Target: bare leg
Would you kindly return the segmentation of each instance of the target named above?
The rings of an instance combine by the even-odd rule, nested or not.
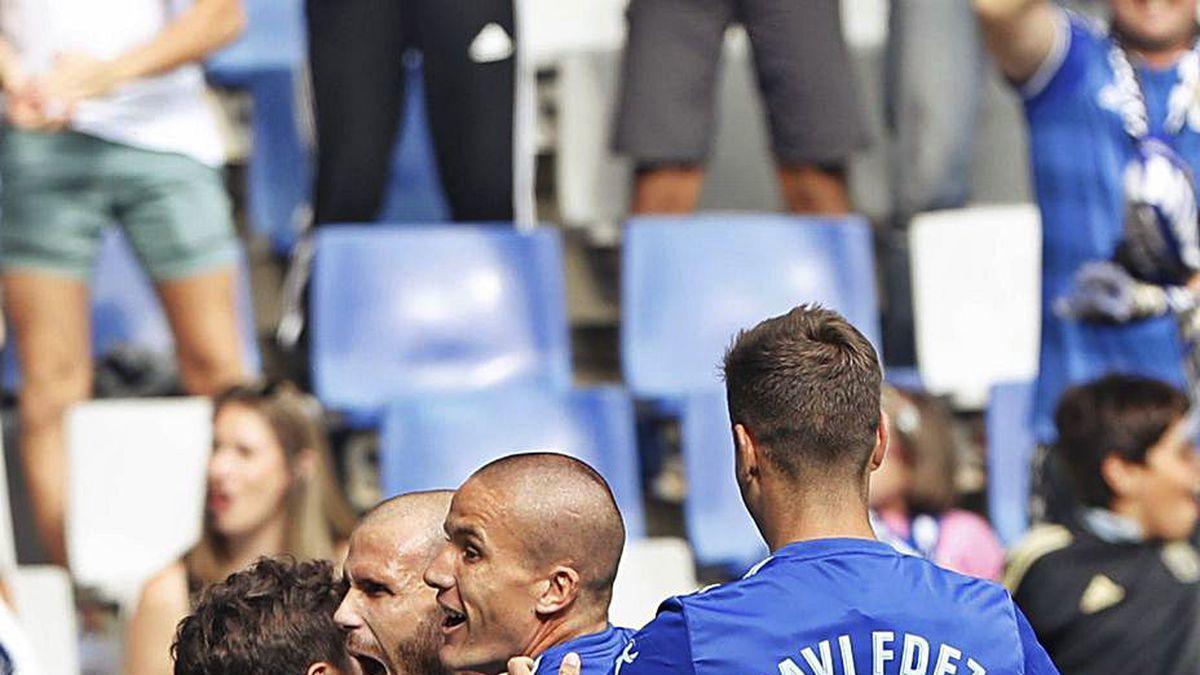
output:
[[[83,281],[30,271],[8,272],[3,277],[5,300],[14,329],[22,380],[19,403],[21,459],[31,496],[33,514],[41,540],[52,561],[60,566],[67,563],[64,525],[67,477],[64,414],[71,405],[90,397],[92,380],[87,286]]]
[[[668,167],[642,168],[638,170],[635,185],[635,191],[632,209],[635,214],[649,215],[658,214],[686,214],[694,211],[698,203],[704,179],[704,171],[701,167],[678,166]]]
[[[245,379],[245,360],[237,327],[235,304],[235,270],[231,267],[212,272],[158,283],[158,289],[175,337],[182,381],[186,391],[195,394],[213,394],[226,386]]]
[[[795,213],[823,215],[843,215],[851,211],[844,169],[810,165],[803,166],[783,166],[778,169],[778,175],[788,209]]]

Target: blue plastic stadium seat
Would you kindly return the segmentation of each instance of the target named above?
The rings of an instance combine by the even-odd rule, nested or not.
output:
[[[305,20],[302,0],[244,0],[247,13],[247,27],[239,39],[210,58],[206,65],[209,75],[214,81],[227,86],[247,86],[253,78],[266,73],[291,71],[299,66],[305,58],[306,48]]]
[[[314,389],[327,407],[348,414],[351,424],[374,424],[388,401],[401,396],[439,391],[474,390],[524,382],[566,389],[570,383],[569,335],[565,309],[562,246],[557,230],[545,228],[522,234],[507,226],[457,225],[436,227],[371,225],[326,227],[317,232],[312,295],[312,360]]]
[[[688,487],[684,505],[686,528],[697,562],[704,566],[720,567],[738,576],[767,554],[767,548],[743,504],[735,477],[732,433],[724,393],[718,390],[688,395],[683,406],[681,441]]]
[[[161,304],[150,281],[121,231],[110,227],[104,235],[91,276],[92,351],[94,356],[101,357],[120,344],[129,344],[154,353],[171,354],[174,350],[174,341]],[[249,372],[259,373],[261,362],[255,332],[256,327],[248,273],[244,261],[240,263],[237,293],[237,311],[244,352],[247,356]],[[5,351],[5,388],[14,392],[19,387],[19,375],[15,355],[15,344],[11,343]]]
[[[1028,506],[1031,488],[1031,467],[1037,442],[1032,427],[1032,408],[1034,389],[1033,382],[1000,383],[991,388],[990,399],[986,412],[988,488],[988,498],[990,518],[1001,540],[1007,545],[1014,545],[1028,528]]]
[[[632,539],[646,535],[636,452],[633,409],[629,396],[618,387],[603,387],[561,392],[543,388],[519,387],[467,393],[416,396],[388,406],[381,436],[381,473],[383,489],[387,496],[415,490],[458,487],[474,470],[491,460],[516,452],[550,449],[572,455],[594,466],[609,482]]]
[[[871,231],[866,221],[859,217],[817,218],[776,215],[731,214],[635,218],[627,223],[623,248],[621,349],[626,383],[639,398],[665,399],[719,386],[718,367],[723,354],[736,332],[805,302],[818,302],[844,313],[876,346],[880,344]]]

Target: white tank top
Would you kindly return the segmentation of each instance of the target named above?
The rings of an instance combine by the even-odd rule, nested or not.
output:
[[[128,83],[105,97],[79,104],[70,128],[119,143],[150,150],[184,153],[208,165],[218,166],[225,160],[216,114],[207,100],[202,68],[197,64],[188,64],[165,74]],[[49,70],[57,53],[77,52],[108,59],[152,40],[190,0],[0,0],[0,31],[15,51],[27,73],[34,75]]]

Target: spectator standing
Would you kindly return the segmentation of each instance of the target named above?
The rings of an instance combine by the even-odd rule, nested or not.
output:
[[[423,56],[427,108],[440,177],[454,221],[514,221],[533,223],[533,86],[518,48],[521,35],[512,0],[307,0],[309,54],[316,116],[317,164],[314,207],[316,224],[374,221],[381,207],[405,96],[405,51],[411,47],[419,48]]]
[[[884,410],[890,418],[888,452],[881,465],[870,477],[870,502],[876,534],[881,540],[917,553],[948,569],[975,577],[998,581],[1003,570],[1004,550],[988,522],[975,513],[956,508],[958,464],[950,412],[935,399],[903,393],[885,385],[882,398]]]
[[[1200,670],[1200,644],[1195,639],[1200,599],[1200,556],[1189,541],[1197,523],[1200,464],[1195,444],[1197,415],[1188,411],[1188,397],[1166,383],[1142,377],[1115,375],[1067,390],[1057,410],[1058,440],[1055,449],[1073,481],[1082,512],[1072,529],[1050,524],[1033,529],[1015,550],[1004,580],[1060,671],[1085,675],[1125,672],[1133,662],[1146,673],[1194,673]]]
[[[800,213],[843,214],[850,210],[844,168],[850,153],[866,144],[866,135],[847,47],[843,38],[839,3],[828,0],[801,2],[783,0],[632,0],[628,10],[628,39],[625,50],[619,108],[616,121],[615,149],[633,159],[638,167],[632,208],[635,213],[686,213],[695,210],[704,180],[703,164],[713,137],[715,83],[726,30],[734,22],[744,24],[752,46],[759,87],[767,109],[779,179],[788,209]]]
[[[213,450],[208,464],[206,508],[201,540],[179,560],[158,573],[145,584],[128,629],[124,675],[167,675],[171,672],[170,647],[176,624],[188,613],[190,604],[204,586],[221,580],[263,556],[290,555],[300,560],[344,558],[345,541],[354,525],[354,513],[337,488],[326,443],[317,424],[315,403],[287,384],[263,387],[237,386],[216,397],[213,426]]]
[[[1040,444],[1054,441],[1053,409],[1066,387],[1114,372],[1139,372],[1183,387],[1185,379],[1177,328],[1171,317],[1152,318],[1123,325],[1105,325],[1062,318],[1053,309],[1060,298],[1071,294],[1074,276],[1086,262],[1112,259],[1125,235],[1125,174],[1142,161],[1151,142],[1167,147],[1194,171],[1200,167],[1200,99],[1196,96],[1200,70],[1195,0],[1171,0],[1149,3],[1132,0],[1110,0],[1112,20],[1109,27],[1066,11],[1048,0],[974,0],[989,48],[1004,74],[1019,88],[1029,128],[1033,179],[1042,219],[1043,239],[1041,350],[1033,424]]]
[[[13,326],[20,370],[20,447],[38,530],[53,562],[66,563],[63,524],[66,485],[63,414],[70,405],[91,395],[92,381],[87,278],[105,225],[120,223],[155,282],[173,332],[184,387],[191,393],[210,393],[245,376],[245,363],[235,325],[235,274],[238,246],[220,170],[224,158],[215,115],[205,101],[205,82],[197,62],[239,35],[245,20],[241,0],[112,0],[1,0],[0,5],[0,75],[6,102],[0,145],[0,178],[3,182],[0,229],[0,264],[7,315]]]

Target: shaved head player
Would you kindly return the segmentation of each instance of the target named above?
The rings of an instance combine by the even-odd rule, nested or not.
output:
[[[422,582],[422,574],[443,541],[442,526],[453,493],[449,491],[433,491],[401,495],[383,502],[364,515],[351,535],[344,570],[349,589],[333,617],[345,635],[347,649],[366,675],[438,675],[442,672],[436,655],[441,644],[440,625],[442,617],[432,591]]]
[[[868,476],[883,461],[888,430],[880,406],[881,370],[872,344],[840,315],[820,307],[801,306],[740,334],[726,356],[724,369],[735,450],[736,476],[745,504],[773,553],[741,580],[664,602],[656,619],[635,635],[614,664],[614,675],[778,673],[782,675],[918,675],[1051,674],[1058,673],[1003,587],[947,571],[921,558],[902,555],[874,538],[867,511]]]
[[[555,674],[569,652],[582,656],[584,675],[603,674],[633,631],[612,627],[607,620],[613,584],[624,543],[625,529],[612,494],[605,480],[586,463],[550,452],[508,456],[478,469],[456,492],[445,522],[446,542],[424,575],[427,583],[437,589],[437,600],[444,613],[440,659],[446,670],[502,673],[511,657],[535,658],[534,673]]]

